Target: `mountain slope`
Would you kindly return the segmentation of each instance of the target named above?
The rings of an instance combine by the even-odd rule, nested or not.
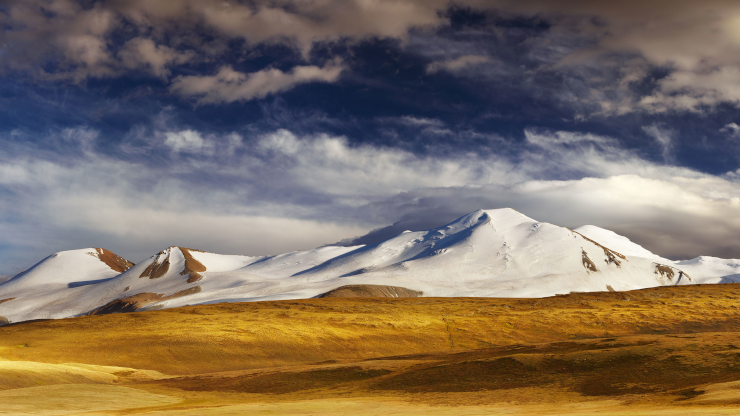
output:
[[[650,258],[666,262],[671,261],[654,254],[648,250],[626,238],[612,231],[591,225],[586,225],[574,229],[574,231],[601,244],[628,256],[632,256]]]
[[[85,287],[97,286],[119,275],[129,269],[134,264],[105,249],[97,248],[64,251],[51,255],[23,273],[0,285],[0,315],[12,321],[31,319],[45,317],[49,304],[62,301],[65,297],[69,297],[72,303],[79,302],[78,296],[86,291]],[[61,312],[60,317],[73,316],[76,311],[75,307]],[[22,318],[27,316],[34,316],[31,318]]]
[[[724,259],[707,256],[702,256],[688,260],[674,261],[663,258],[632,242],[628,239],[613,232],[596,226],[588,225],[574,229],[579,233],[600,243],[627,255],[648,258],[660,263],[671,265],[683,271],[694,279],[696,283],[706,284],[719,283],[735,283],[740,282],[740,259]]]
[[[102,248],[59,253],[46,259],[25,273],[0,286],[0,315],[12,322],[34,319],[59,318],[89,314],[123,312],[207,303],[307,298],[316,297],[342,287],[393,287],[393,294],[421,293],[425,296],[543,297],[574,292],[621,291],[668,285],[740,281],[740,261],[705,257],[678,262],[662,258],[610,231],[587,225],[573,230],[537,221],[511,209],[478,210],[442,227],[418,232],[406,232],[376,245],[349,247],[328,247],[267,257],[222,255],[179,247],[170,247],[134,266]]]

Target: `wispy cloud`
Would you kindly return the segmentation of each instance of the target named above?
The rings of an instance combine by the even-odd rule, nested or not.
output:
[[[661,149],[662,156],[665,161],[673,161],[672,150],[673,152],[674,143],[673,132],[657,125],[647,126],[642,129],[650,136],[655,139],[656,142]]]
[[[489,56],[471,55],[466,55],[450,60],[433,62],[427,65],[426,70],[427,73],[436,73],[440,71],[457,72],[471,66],[488,63],[492,60]]]
[[[289,90],[301,84],[316,82],[324,82],[329,83],[337,81],[341,73],[345,68],[338,62],[333,62],[324,67],[310,66],[296,66],[288,72],[284,72],[278,69],[267,69],[247,74],[236,71],[229,67],[222,67],[214,76],[181,76],[174,79],[169,89],[173,93],[187,98],[196,97],[199,104],[207,104],[240,101],[247,101],[258,98],[263,98],[268,95]]]

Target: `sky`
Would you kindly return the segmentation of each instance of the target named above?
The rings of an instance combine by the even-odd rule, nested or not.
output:
[[[587,223],[610,229],[665,257],[681,259],[704,255],[740,259],[740,3],[733,1],[458,0],[254,0],[250,1],[144,0],[4,0],[0,4],[0,273],[10,277],[57,251],[101,246],[137,263],[173,244],[226,254],[268,255],[332,244],[372,244],[402,232],[437,227],[473,210],[511,207],[535,219],[573,228]]]

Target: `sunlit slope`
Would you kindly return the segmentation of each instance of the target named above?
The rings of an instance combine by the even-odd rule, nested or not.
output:
[[[204,305],[164,310],[27,323],[0,327],[0,413],[55,416],[89,413],[107,415],[358,414],[478,415],[489,414],[721,415],[737,414],[740,401],[740,284],[662,287],[630,292],[582,293],[539,299],[441,298],[339,298]]]
[[[689,333],[695,331],[734,331],[740,321],[740,287],[733,285],[704,285],[655,288],[633,292],[577,294],[541,299],[433,298],[388,299],[332,298],[288,301],[204,305],[139,313],[84,317],[65,320],[28,323],[0,328],[0,355],[9,359],[53,363],[83,362],[91,364],[151,369],[170,374],[181,374],[313,363],[328,360],[362,359],[427,352],[636,334],[669,333]]]
[[[135,369],[129,368],[75,363],[53,364],[29,361],[17,361],[5,359],[0,359],[0,390],[12,389],[61,384],[111,384],[123,382],[136,382],[156,380],[166,378],[166,376],[156,371]]]

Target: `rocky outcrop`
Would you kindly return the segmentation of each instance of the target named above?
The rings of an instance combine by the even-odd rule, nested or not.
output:
[[[99,308],[93,310],[87,313],[88,316],[95,315],[134,312],[139,311],[155,303],[197,293],[203,290],[199,285],[191,288],[180,291],[172,295],[168,296],[160,294],[144,292],[124,298],[115,300]]]

